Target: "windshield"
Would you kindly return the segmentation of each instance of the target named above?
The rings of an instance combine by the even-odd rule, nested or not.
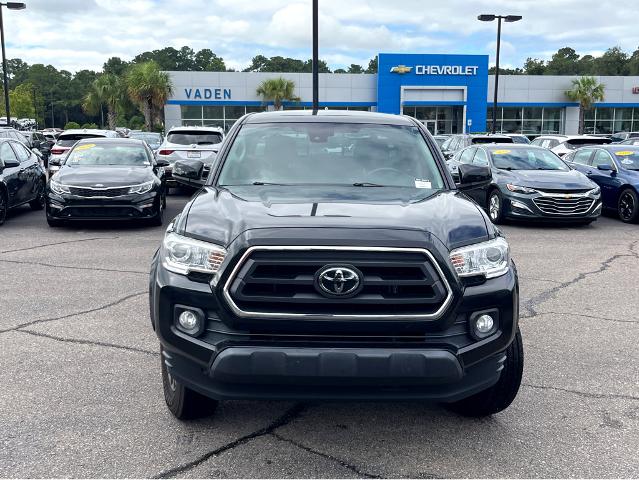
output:
[[[566,164],[552,152],[548,150],[539,148],[519,148],[515,149],[499,148],[495,148],[490,151],[494,167],[507,170],[561,170],[566,171],[570,169]]]
[[[71,134],[69,135],[60,136],[57,142],[57,145],[63,147],[70,147],[74,145],[78,141],[82,139],[93,138],[104,138],[104,135],[86,134]]]
[[[615,156],[616,159],[624,169],[631,170],[639,170],[639,149],[634,150],[624,149],[620,149],[612,152]]]
[[[162,139],[161,135],[156,133],[149,133],[143,132],[141,133],[130,133],[129,138],[141,140],[145,141],[148,143],[155,143],[153,144],[161,143]]]
[[[137,145],[99,144],[85,143],[78,146],[70,152],[65,163],[72,166],[87,165],[98,166],[111,165],[136,165],[141,166],[150,165],[150,160],[144,147]]]
[[[217,132],[193,131],[180,130],[168,134],[167,141],[170,143],[182,145],[205,145],[222,143],[222,134]]]
[[[436,189],[442,189],[444,184],[436,163],[418,127],[367,124],[319,123],[287,123],[244,125],[234,142],[223,166],[219,179],[219,185],[277,184],[383,186]]]

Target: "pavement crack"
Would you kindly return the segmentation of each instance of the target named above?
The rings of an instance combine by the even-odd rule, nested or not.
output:
[[[55,246],[65,244],[75,243],[82,242],[99,240],[110,239],[118,239],[118,236],[113,236],[109,237],[95,237],[79,239],[64,241],[60,241],[28,247],[23,248],[0,251],[0,254],[2,254],[27,251],[50,246]]]
[[[639,397],[630,395],[620,394],[603,394],[587,392],[582,391],[550,386],[538,385],[523,383],[521,385],[525,387],[536,389],[545,390],[550,390],[574,394],[580,396],[588,398],[604,399],[609,398],[613,398],[631,400],[639,400]]]
[[[141,292],[137,292],[126,296],[102,306],[56,317],[50,318],[40,319],[18,325],[4,330],[0,330],[0,334],[21,329],[27,327],[37,324],[59,320],[60,320],[76,316],[99,311],[104,310],[122,303],[128,300],[148,293],[146,290]]]
[[[634,251],[634,246],[639,243],[639,240],[631,242],[628,246],[627,253],[612,255],[600,263],[597,269],[590,271],[581,273],[572,279],[568,281],[558,283],[555,287],[544,291],[523,302],[522,309],[529,314],[521,318],[525,318],[539,314],[534,307],[538,304],[543,303],[552,298],[559,292],[583,280],[589,276],[603,272],[608,269],[615,260],[628,257],[639,258],[639,254]]]
[[[363,478],[382,478],[382,476],[365,472],[356,466],[350,464],[343,460],[326,453],[313,449],[289,438],[284,437],[276,433],[271,433],[271,435],[279,440],[293,445],[303,450],[326,459],[336,463],[358,475]]]
[[[212,457],[216,456],[245,444],[256,438],[264,436],[272,433],[277,429],[286,425],[298,418],[307,407],[305,403],[297,403],[283,414],[266,427],[262,428],[206,453],[193,461],[165,470],[150,478],[164,479],[162,478],[172,478],[178,475],[186,472],[196,467]]]
[[[148,272],[129,270],[111,269],[95,267],[84,267],[63,265],[51,264],[42,262],[22,261],[14,260],[0,259],[0,262],[19,264],[35,265],[53,268],[95,271],[108,272],[125,273],[146,275],[150,274]]]
[[[612,318],[593,315],[584,314],[571,312],[562,312],[546,311],[544,312],[539,312],[532,315],[525,316],[521,316],[519,320],[543,316],[552,315],[560,315],[581,317],[605,321],[621,323],[639,324],[639,321],[633,320],[614,319]]]
[[[54,340],[62,342],[94,346],[119,349],[139,353],[155,356],[159,356],[158,352],[143,349],[104,342],[77,339],[65,338],[24,329],[18,329],[17,332],[23,333]]]

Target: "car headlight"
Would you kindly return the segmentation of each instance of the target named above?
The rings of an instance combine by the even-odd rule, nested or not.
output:
[[[492,240],[452,250],[450,253],[450,259],[459,277],[463,277],[482,274],[487,278],[492,278],[500,276],[506,273],[509,267],[509,247],[507,242],[503,237],[498,237]]]
[[[62,184],[51,179],[50,184],[50,189],[55,193],[59,195],[64,194],[70,194],[70,192],[69,187]]]
[[[212,274],[216,274],[224,260],[227,252],[224,248],[220,246],[187,237],[168,231],[164,239],[162,249],[162,256],[164,265],[168,270],[179,274],[186,275],[192,272],[198,272]]]
[[[596,187],[588,192],[588,194],[593,195],[599,195],[601,192],[601,190],[599,186]]]
[[[528,194],[536,193],[536,190],[531,188],[510,184],[506,184],[507,189],[512,192]]]
[[[129,194],[143,194],[148,192],[153,188],[154,182],[150,181],[145,183],[133,186],[129,188]]]

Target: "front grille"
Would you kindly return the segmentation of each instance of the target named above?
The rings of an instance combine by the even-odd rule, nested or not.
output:
[[[63,211],[62,215],[72,218],[124,218],[122,219],[131,218],[135,218],[141,215],[139,211],[132,207],[128,207],[124,206],[120,207],[113,206],[115,207],[68,207]]]
[[[96,197],[107,197],[109,198],[127,195],[129,194],[129,187],[107,188],[91,188],[73,187],[69,187],[71,195],[73,195],[87,198]]]
[[[543,213],[551,215],[575,215],[584,214],[589,211],[593,204],[594,200],[589,197],[584,197],[566,198],[559,196],[546,196],[532,199],[535,204]]]
[[[343,247],[252,247],[242,258],[231,274],[224,288],[225,297],[230,307],[240,316],[267,316],[271,317],[310,316],[336,317],[435,318],[444,310],[451,298],[450,288],[434,259],[428,251],[417,249],[362,249]],[[325,296],[316,285],[316,274],[327,265],[353,267],[361,272],[361,289],[353,297]]]

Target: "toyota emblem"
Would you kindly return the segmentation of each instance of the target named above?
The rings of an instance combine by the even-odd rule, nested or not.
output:
[[[316,284],[320,292],[326,296],[333,297],[343,297],[352,296],[359,292],[362,286],[361,278],[362,278],[361,272],[354,267],[350,266],[334,265],[328,265],[319,270],[316,275]]]

